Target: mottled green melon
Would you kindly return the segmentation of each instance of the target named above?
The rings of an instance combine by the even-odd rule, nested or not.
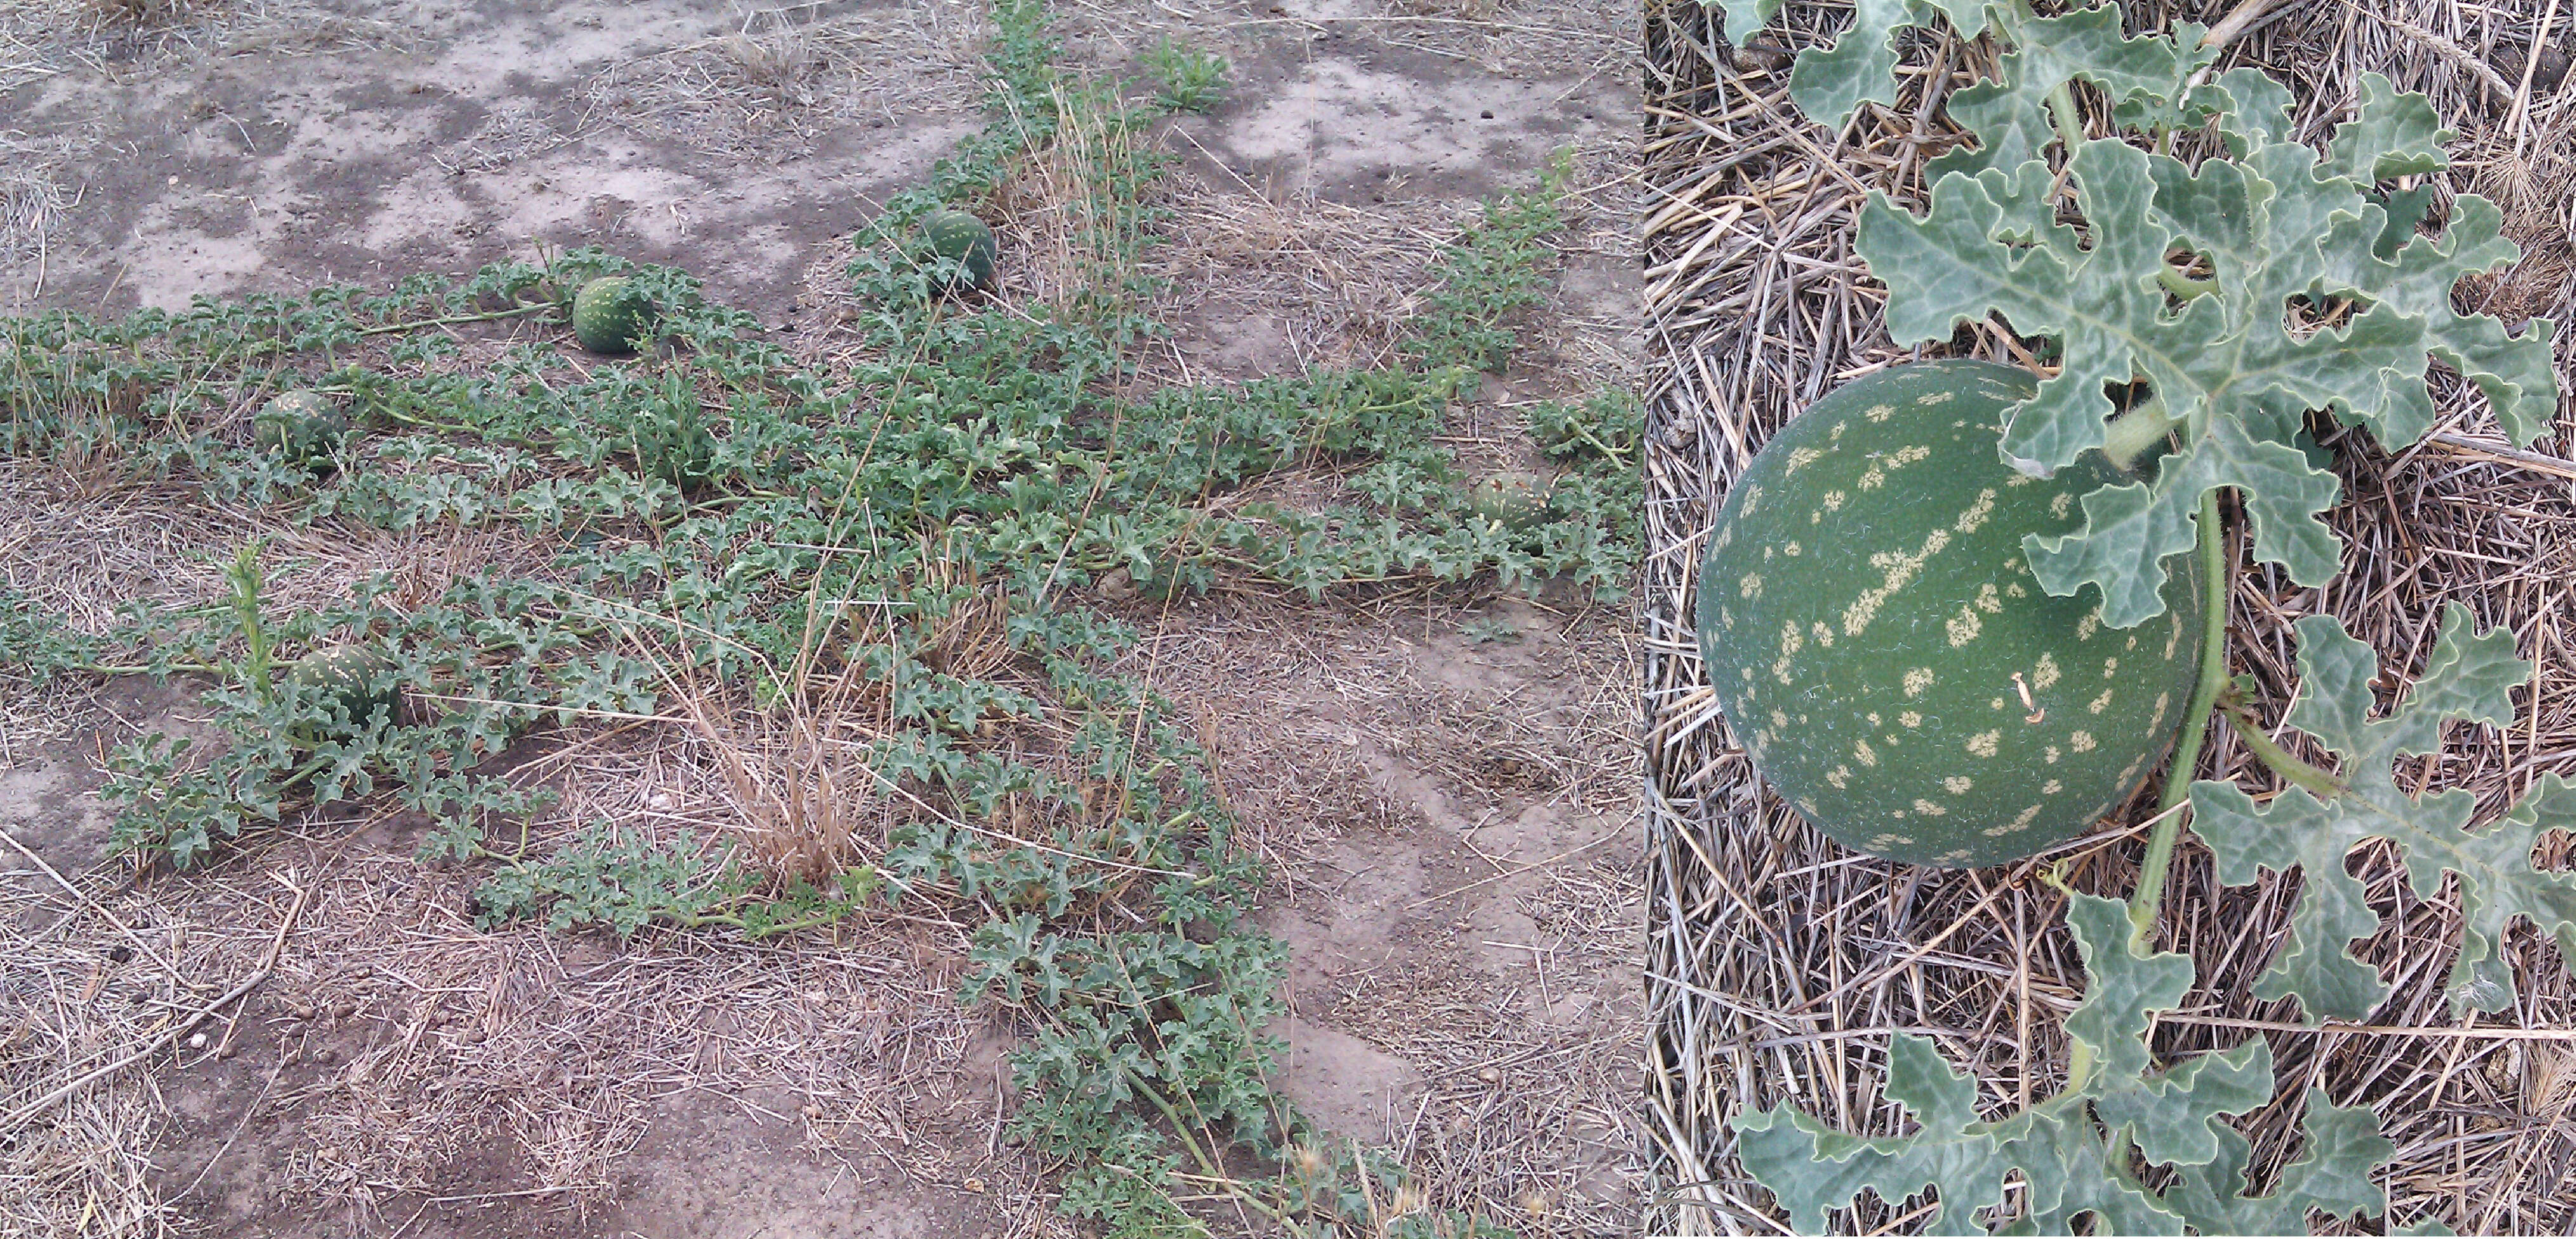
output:
[[[329,461],[349,429],[348,419],[322,394],[305,388],[282,392],[265,403],[253,418],[254,441],[259,448],[292,463],[308,466]]]
[[[1470,510],[1478,516],[1513,530],[1522,530],[1535,525],[1546,513],[1545,481],[1529,473],[1501,473],[1482,479],[1470,486],[1467,495]]]
[[[2081,523],[2080,495],[2122,477],[2097,453],[2043,481],[2010,470],[1998,457],[1999,413],[2035,390],[2026,372],[1985,363],[1955,360],[1895,366],[1851,383],[1818,402],[1767,443],[1732,489],[1711,532],[1695,607],[1702,651],[1720,707],[1764,779],[1814,825],[1854,849],[1908,863],[1979,867],[2028,856],[2081,831],[2127,799],[2158,764],[2178,730],[2195,677],[2200,613],[2195,565],[2185,555],[2165,588],[2166,613],[2125,631],[2102,624],[2094,586],[2064,598],[2046,595],[2024,564],[2024,534],[2058,535]]]
[[[929,214],[922,220],[922,229],[935,255],[959,261],[963,286],[980,289],[991,287],[998,251],[995,235],[988,226],[971,214],[953,209],[942,209]]]
[[[574,334],[584,348],[596,353],[615,355],[631,353],[650,333],[653,308],[649,298],[625,277],[602,277],[588,282],[576,295],[572,312]]]
[[[376,710],[384,710],[389,716],[399,703],[399,689],[382,675],[391,665],[380,651],[365,645],[343,644],[317,648],[291,664],[286,675],[289,682],[314,688],[325,706],[336,705],[346,712],[351,723],[363,727]]]

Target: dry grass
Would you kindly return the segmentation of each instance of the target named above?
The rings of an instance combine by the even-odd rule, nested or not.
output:
[[[1745,1110],[1790,1100],[1849,1130],[1889,1131],[1896,1112],[1878,1096],[1890,1032],[1929,1029],[1997,1104],[2045,1095],[2064,1067],[2060,1021],[2081,991],[2059,898],[2030,878],[2036,861],[1985,872],[1913,870],[1858,857],[1824,840],[1762,789],[1708,697],[1688,619],[1700,535],[1730,479],[1771,431],[1854,369],[1901,357],[1879,326],[1882,295],[1849,248],[1860,201],[1871,187],[1919,202],[1921,161],[1957,138],[1931,115],[1917,76],[1891,108],[1836,134],[1792,122],[1781,45],[1730,53],[1696,3],[1650,7],[1648,109],[1649,545],[1647,631],[1652,1159],[1657,1195],[1649,1229],[1693,1233],[1776,1233],[1768,1198],[1733,1162],[1728,1121]],[[2437,1218],[2468,1232],[2563,1233],[2575,1223],[2567,1073],[2576,1038],[2576,984],[2549,944],[2521,933],[2507,948],[2523,982],[2521,1005],[2489,1031],[2463,1030],[2441,1010],[2437,992],[2456,918],[2440,892],[2405,892],[2391,854],[2367,849],[2354,862],[2393,917],[2364,949],[2398,988],[2373,1029],[2319,1034],[2269,1027],[2287,1013],[2244,992],[2281,940],[2296,878],[2229,890],[2214,883],[2205,851],[2184,847],[2165,900],[2170,946],[2194,955],[2202,987],[2158,1030],[2158,1051],[2177,1055],[2268,1035],[2288,1089],[2245,1122],[2264,1169],[2283,1163],[2302,1085],[2319,1082],[2340,1102],[2377,1105],[2399,1155],[2385,1175],[2399,1220]],[[2437,774],[2475,791],[2490,814],[2544,771],[2576,766],[2576,498],[2568,413],[2535,458],[2503,455],[2484,404],[2448,376],[2436,380],[2443,438],[2392,456],[2354,434],[2338,444],[2347,501],[2330,519],[2349,544],[2346,575],[2327,590],[2302,590],[2263,570],[2239,584],[2234,662],[2285,701],[2295,616],[2332,613],[2409,672],[2428,653],[2440,602],[2457,601],[2512,631],[2539,669],[2511,729],[2455,729]],[[2402,0],[2388,6],[2282,5],[2229,54],[2292,82],[2303,133],[2314,138],[2348,106],[2366,69],[2428,92],[2464,132],[2442,194],[2474,188],[2497,195],[2527,256],[2515,270],[2463,289],[2466,299],[2514,316],[2555,315],[2563,390],[2575,393],[2568,183],[2576,93],[2564,80],[2502,96],[2458,54],[2516,67],[2545,6]],[[2133,881],[2146,809],[2138,807],[2052,852],[2087,890],[2123,894]],[[2203,775],[2268,783],[2224,733],[2204,758]],[[2132,5],[2131,26],[2219,18],[2221,8]],[[1879,1204],[1839,1218],[1853,1230],[1905,1229],[1910,1220]],[[1823,10],[1791,5],[1787,47],[1816,43]],[[1914,52],[1960,63],[1964,50],[1943,43]]]
[[[716,153],[782,158],[811,153],[825,131],[861,122],[897,139],[923,114],[968,114],[981,99],[979,43],[988,29],[981,4],[931,0],[889,8],[866,8],[823,18],[813,6],[787,6],[749,15],[735,31],[625,59],[583,80],[584,123],[612,123]]]

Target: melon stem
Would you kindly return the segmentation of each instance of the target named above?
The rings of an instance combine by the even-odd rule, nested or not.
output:
[[[2221,523],[2216,488],[2201,494],[2196,540],[2203,580],[2203,626],[2199,677],[2190,700],[2159,804],[2160,817],[2152,831],[2130,903],[2131,950],[2142,955],[2149,950],[2183,816],[2177,809],[2188,797],[2216,699],[2226,680],[2227,609],[2233,580],[2232,557]]]
[[[2134,472],[2139,461],[2165,440],[2180,420],[2170,416],[2159,398],[2151,397],[2112,418],[2105,425],[2103,451],[2115,467],[2124,472]]]

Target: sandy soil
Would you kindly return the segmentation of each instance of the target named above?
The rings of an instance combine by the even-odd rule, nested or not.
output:
[[[403,821],[309,822],[213,873],[122,892],[110,909],[162,954],[251,964],[274,943],[275,968],[231,1023],[106,1085],[87,1115],[103,1161],[146,1184],[179,1230],[230,1235],[587,1236],[1064,1234],[1041,1168],[1005,1144],[1007,1023],[953,1002],[964,927],[931,921],[874,926],[834,943],[762,948],[669,934],[614,940],[472,930],[466,878],[417,868]],[[139,27],[4,10],[0,54],[0,308],[107,310],[447,270],[589,243],[686,268],[796,342],[828,347],[843,237],[977,123],[978,10],[946,0],[715,11],[701,5],[432,0],[399,9],[286,0],[258,7],[163,4]],[[1130,612],[1149,634],[1135,667],[1196,713],[1236,805],[1281,868],[1264,924],[1294,947],[1285,1089],[1342,1135],[1393,1146],[1445,1197],[1483,1200],[1530,1234],[1624,1234],[1635,1218],[1638,898],[1631,621],[1566,599],[1393,598],[1329,613],[1225,594]],[[1603,2],[1430,11],[1349,0],[1067,6],[1074,60],[1124,67],[1166,33],[1225,54],[1234,66],[1225,104],[1171,125],[1173,235],[1152,259],[1173,282],[1160,311],[1180,329],[1154,368],[1176,379],[1238,378],[1383,356],[1434,245],[1491,192],[1527,184],[1551,149],[1574,147],[1581,193],[1552,304],[1528,325],[1526,359],[1491,381],[1460,433],[1477,440],[1526,400],[1580,395],[1634,374],[1635,269],[1622,186],[1634,156],[1633,14]],[[137,728],[185,729],[190,691],[125,680],[0,711],[0,824],[66,876],[100,863],[99,754]],[[73,520],[134,578],[179,594],[208,587],[194,549],[154,511],[73,506],[0,513],[0,549]],[[684,754],[586,754],[576,774],[628,790],[646,812],[689,777]],[[96,991],[173,994],[180,983],[106,941],[65,945]],[[0,856],[32,919],[61,916],[59,893],[15,855]],[[1460,634],[1466,619],[1508,622],[1518,639],[1477,643]]]

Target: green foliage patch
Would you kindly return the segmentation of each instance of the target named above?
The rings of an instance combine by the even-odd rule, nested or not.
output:
[[[1306,374],[1235,386],[1131,392],[1133,344],[1156,333],[1133,260],[1158,223],[1145,122],[1214,90],[1220,72],[1192,55],[1168,55],[1160,105],[1059,68],[1041,5],[1002,0],[989,53],[992,121],[852,240],[865,358],[835,370],[803,366],[686,274],[584,250],[450,279],[417,275],[378,295],[343,286],[96,320],[65,312],[0,322],[0,451],[181,487],[297,524],[361,536],[494,530],[521,559],[431,581],[388,570],[313,610],[280,606],[267,583],[277,551],[244,545],[222,607],[134,607],[116,633],[88,637],[25,607],[0,609],[0,676],[130,672],[205,676],[215,743],[146,734],[114,752],[106,790],[120,852],[197,867],[257,830],[339,803],[395,804],[427,820],[420,860],[475,872],[481,923],[782,934],[923,900],[980,925],[964,999],[1012,1006],[1035,1032],[1017,1063],[1030,1092],[1014,1133],[1067,1166],[1064,1206],[1125,1234],[1205,1233],[1174,1200],[1219,1189],[1298,1234],[1497,1234],[1395,1191],[1392,1162],[1330,1147],[1273,1090],[1275,1047],[1256,1032],[1273,1013],[1283,948],[1244,920],[1265,876],[1173,709],[1118,667],[1135,635],[1083,599],[1111,571],[1159,593],[1267,586],[1318,600],[1390,582],[1522,587],[1558,578],[1606,599],[1623,596],[1638,560],[1637,402],[1609,396],[1533,412],[1531,428],[1556,470],[1529,521],[1483,520],[1442,427],[1473,378],[1440,343],[1403,368]],[[724,839],[654,836],[608,821],[533,842],[552,795],[509,774],[528,737],[567,723],[679,725],[702,707],[811,718],[855,693],[882,723],[853,772],[860,794],[907,807],[864,863],[797,881]],[[943,296],[965,271],[921,234],[930,212],[991,200],[1040,161],[1080,172],[1076,246],[1093,268],[1087,292],[1062,310]],[[1456,297],[1425,318],[1425,341],[1475,338],[1495,363],[1494,317],[1527,299],[1555,217],[1554,183],[1497,208],[1437,269]],[[261,449],[243,411],[288,388],[319,391],[350,417],[327,471]],[[584,355],[566,328],[579,290],[607,277],[652,311],[654,347],[631,359]],[[1243,501],[1239,492],[1288,468],[1341,478],[1344,494],[1316,511]],[[332,676],[292,674],[296,658],[339,648]]]

